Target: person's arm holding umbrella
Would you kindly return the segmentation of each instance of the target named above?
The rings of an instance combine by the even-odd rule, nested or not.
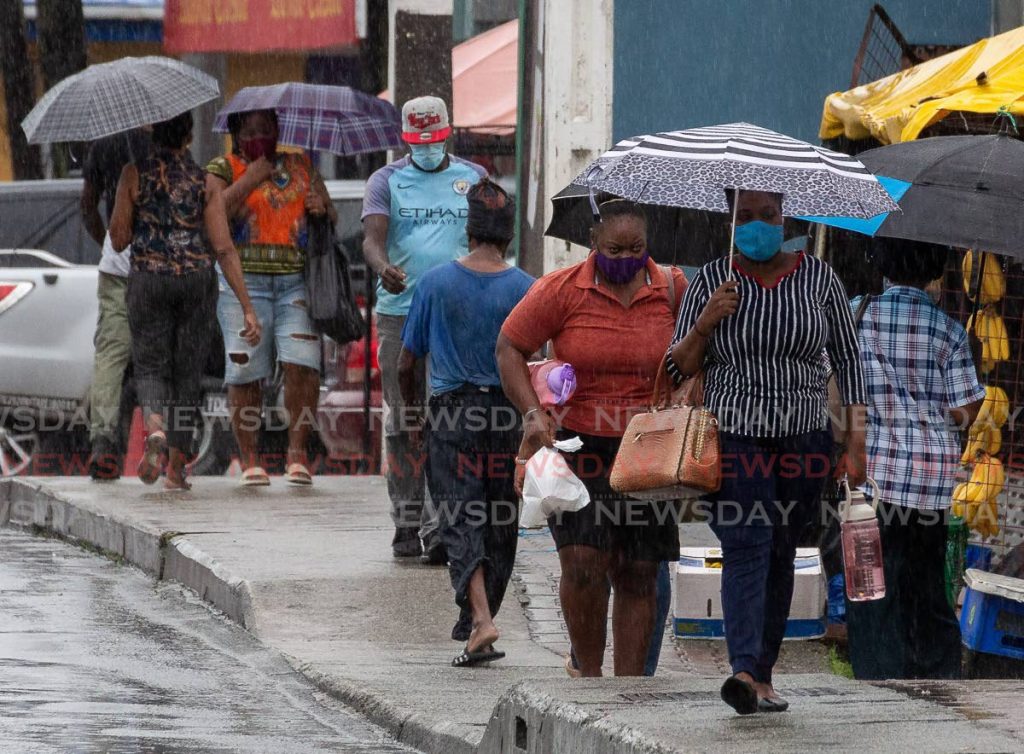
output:
[[[326,215],[332,225],[336,225],[337,221],[337,212],[330,198],[329,193],[322,178],[318,173],[314,173],[312,189],[306,197],[306,209],[309,214],[315,217]]]
[[[726,281],[708,297],[706,277],[699,273],[686,289],[680,308],[676,332],[670,352],[669,372],[675,378],[687,378],[693,376],[703,367],[709,340],[722,320],[736,313],[739,305],[738,282]]]
[[[91,169],[94,158],[93,148],[90,148],[83,171],[83,186],[80,201],[80,208],[83,225],[88,233],[98,245],[102,246],[105,240],[106,230],[99,209],[101,198],[101,188],[98,184],[96,172]]]
[[[109,231],[112,245],[115,251],[122,252],[130,246],[132,240],[135,206],[138,197],[139,187],[139,175],[136,166],[130,163],[123,168],[116,192],[115,204]]]

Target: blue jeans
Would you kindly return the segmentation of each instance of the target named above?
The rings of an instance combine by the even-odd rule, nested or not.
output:
[[[794,586],[794,562],[796,546],[801,534],[820,517],[822,489],[830,470],[829,459],[832,437],[824,430],[783,438],[765,439],[722,433],[720,439],[723,469],[721,490],[709,498],[711,527],[721,543],[723,553],[722,602],[727,647],[733,673],[748,672],[757,682],[770,683],[786,628]]]
[[[244,277],[249,296],[263,330],[261,341],[257,346],[250,346],[239,334],[245,324],[241,305],[222,274],[219,279],[220,293],[217,303],[217,316],[223,335],[225,351],[225,383],[229,385],[242,385],[260,381],[273,376],[275,361],[293,364],[320,371],[321,347],[320,339],[307,313],[304,275],[300,273],[276,275],[245,273]]]

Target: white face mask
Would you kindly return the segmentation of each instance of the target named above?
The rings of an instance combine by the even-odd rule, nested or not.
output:
[[[433,144],[411,145],[411,157],[413,161],[417,166],[426,171],[432,171],[437,169],[443,161],[446,154],[446,149],[445,142],[441,141]]]

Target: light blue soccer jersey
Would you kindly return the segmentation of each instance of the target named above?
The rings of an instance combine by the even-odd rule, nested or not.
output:
[[[416,284],[427,271],[465,255],[468,251],[466,228],[468,212],[467,192],[486,172],[481,166],[451,155],[448,169],[434,173],[426,172],[414,166],[408,156],[376,171],[368,181],[362,216],[385,214],[389,219],[387,249],[390,263],[403,269],[406,275],[406,289],[399,295],[388,293],[378,282],[376,311],[380,314],[401,316],[408,314]]]

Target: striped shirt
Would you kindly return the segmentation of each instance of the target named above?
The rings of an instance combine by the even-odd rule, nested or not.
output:
[[[923,290],[905,286],[893,286],[871,301],[859,326],[861,356],[868,384],[867,472],[879,484],[882,500],[898,506],[935,511],[949,507],[960,457],[960,440],[956,430],[948,424],[947,410],[965,406],[984,397],[984,389],[978,382],[965,329],[939,309]],[[859,297],[850,304],[855,310]]]
[[[827,380],[829,372],[824,352],[834,368],[844,405],[865,404],[866,392],[856,333],[844,287],[829,265],[813,257],[800,254],[796,267],[768,288],[734,264],[740,299],[738,311],[720,323],[708,341],[705,364],[704,402],[717,418],[722,431],[762,438],[785,437],[828,428]],[[691,330],[714,291],[727,279],[727,258],[718,259],[701,268],[687,287],[672,344],[678,343]],[[678,383],[682,377],[671,358],[667,369]]]

